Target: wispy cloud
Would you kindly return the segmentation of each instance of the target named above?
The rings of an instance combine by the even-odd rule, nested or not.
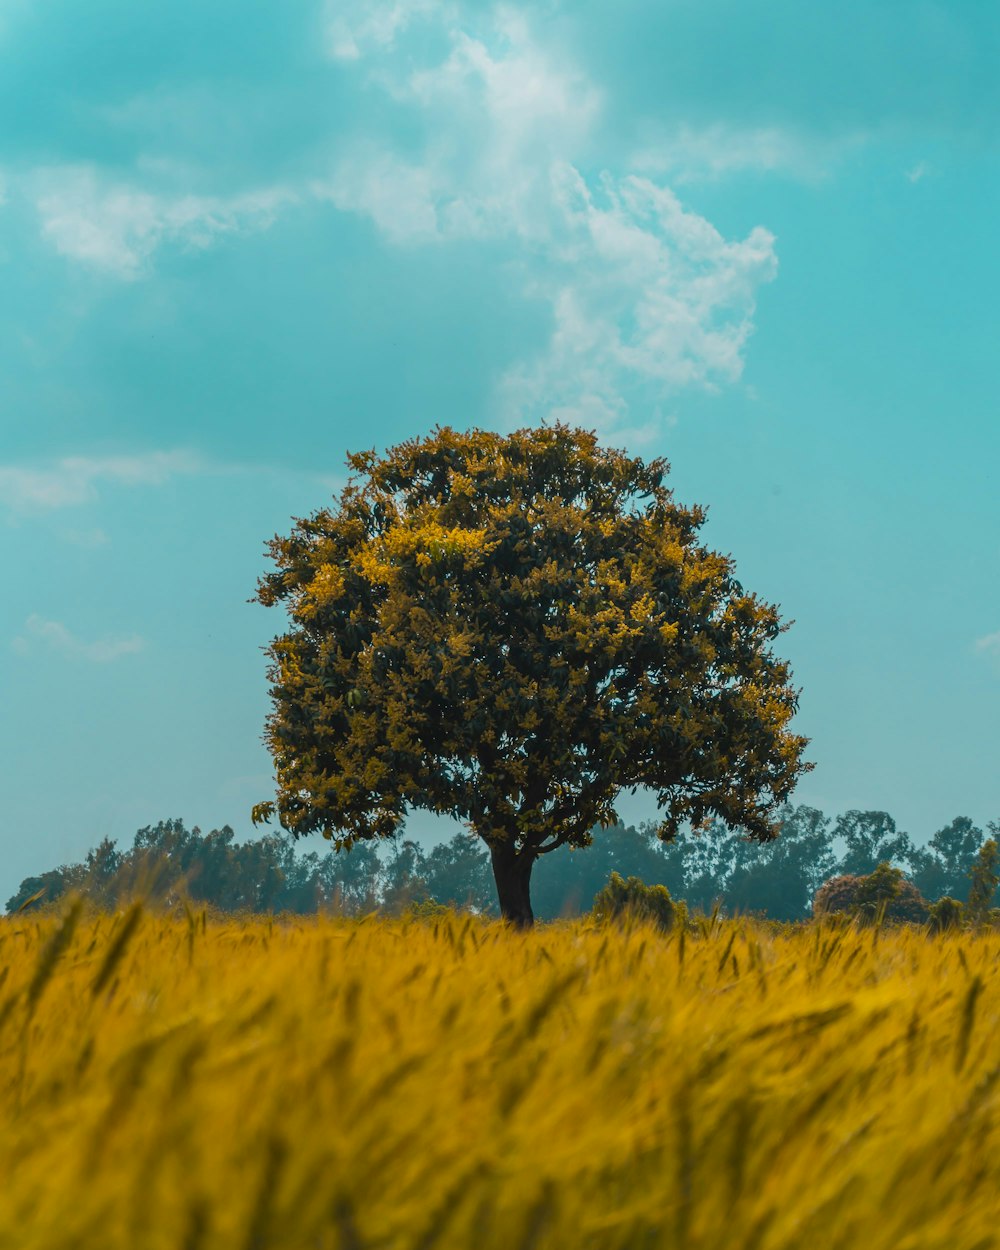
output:
[[[384,50],[392,47],[398,37],[414,22],[431,18],[440,21],[444,13],[452,14],[454,7],[441,0],[328,0],[326,32],[327,48],[333,58],[344,61],[353,61],[374,50]]]
[[[1000,673],[1000,631],[996,632],[979,638],[974,644],[976,652],[984,656],[992,662]]]
[[[601,107],[601,94],[573,65],[561,62],[535,44],[525,19],[511,10],[501,10],[493,25],[494,47],[451,24],[455,12],[449,8],[450,20],[444,24],[450,51],[442,62],[418,68],[377,57],[371,81],[425,127],[425,143],[416,157],[405,156],[369,136],[359,140],[337,164],[331,177],[314,185],[316,193],[333,201],[338,207],[367,214],[392,243],[479,238],[505,238],[552,243],[562,223],[552,207],[551,166],[578,159],[587,146],[590,129]]]
[[[906,171],[906,176],[909,181],[914,184],[922,180],[933,172],[928,162],[922,160]]]
[[[279,187],[264,188],[225,197],[157,193],[109,178],[90,166],[64,166],[34,171],[25,185],[39,215],[42,234],[61,255],[124,279],[134,279],[144,273],[155,250],[168,242],[190,249],[205,249],[224,235],[265,229],[274,222],[277,212],[295,198],[291,190]]]
[[[531,358],[513,362],[496,379],[496,401],[505,422],[571,414],[605,429],[628,426],[629,395],[653,406],[684,386],[714,387],[739,380],[754,318],[757,289],[777,273],[774,238],[758,226],[743,239],[727,240],[711,223],[681,203],[672,185],[741,168],[768,169],[808,165],[807,144],[778,129],[743,132],[722,127],[676,131],[670,140],[619,168],[595,172],[594,143],[604,103],[602,92],[564,51],[539,40],[524,10],[504,5],[490,12],[438,0],[338,0],[327,8],[326,51],[367,89],[399,107],[416,142],[404,148],[377,125],[340,134],[329,170],[300,182],[221,197],[148,189],[192,180],[146,159],[127,180],[109,178],[92,167],[68,166],[34,172],[22,184],[38,210],[43,236],[65,257],[128,281],[149,274],[157,248],[207,248],[225,235],[266,229],[284,207],[308,199],[326,200],[339,210],[366,216],[391,246],[412,247],[475,240],[504,247],[507,270],[527,298],[548,304],[553,329],[547,344]],[[39,506],[90,498],[100,474],[66,464],[56,476],[0,470],[0,487]],[[418,24],[433,37],[397,43]]]
[[[98,457],[79,456],[65,457],[42,466],[0,465],[0,502],[14,511],[58,509],[83,504],[96,499],[102,484],[141,485],[159,485],[175,475],[199,472],[204,464],[194,453],[180,451],[156,451],[142,454]]]
[[[338,17],[341,46],[348,28],[366,35],[352,44],[354,60],[366,53],[374,65],[369,80],[425,124],[425,139],[418,158],[368,137],[337,165],[332,176],[314,188],[339,208],[367,215],[391,244],[403,246],[476,238],[512,244],[525,274],[524,294],[550,304],[554,331],[538,356],[512,365],[498,381],[497,399],[508,422],[552,415],[578,418],[603,429],[628,423],[627,391],[645,387],[654,401],[686,385],[714,386],[739,379],[752,326],[757,288],[776,274],[774,238],[759,226],[743,240],[727,241],[709,221],[683,206],[669,186],[629,171],[587,175],[593,130],[602,110],[602,94],[571,60],[539,44],[522,12],[499,9],[489,35],[473,37],[450,6],[439,21],[449,49],[443,60],[416,68],[388,54],[398,29],[428,12],[424,5],[356,4]],[[735,163],[739,145],[733,136],[684,135],[689,167],[696,147],[703,167],[714,139],[717,170]],[[788,141],[775,132],[757,135],[755,160],[770,166],[788,158]]]
[[[780,126],[750,127],[721,122],[697,128],[683,124],[660,130],[632,154],[631,165],[643,173],[669,176],[678,185],[715,180],[742,174],[782,174],[811,183],[825,178],[844,156],[867,142],[871,136],[864,132],[847,133],[824,139]]]
[[[606,429],[620,427],[629,417],[621,389],[623,377],[660,395],[693,385],[710,386],[739,379],[743,366],[743,351],[752,328],[756,288],[777,272],[773,236],[758,226],[744,241],[728,242],[707,220],[685,209],[672,191],[641,178],[607,179],[597,195],[576,171],[566,170],[561,196],[567,230],[562,254],[542,292],[551,300],[556,324],[549,343],[537,359],[514,366],[503,379],[504,396],[516,413],[562,417]]]
[[[5,509],[15,523],[23,517],[69,510],[97,502],[108,487],[158,487],[176,478],[212,478],[259,477],[272,484],[285,477],[331,495],[340,491],[347,482],[347,472],[334,464],[328,470],[318,465],[309,469],[274,462],[232,461],[213,460],[191,451],[173,450],[110,456],[72,456],[34,465],[0,465],[0,517]],[[97,548],[111,542],[108,533],[98,526],[72,524],[59,526],[54,532],[62,539],[81,547]]]
[[[394,245],[439,240],[443,237],[436,199],[437,191],[431,171],[371,145],[361,145],[352,156],[342,160],[334,177],[312,183],[312,192],[317,198],[328,201],[342,211],[355,212],[369,217],[384,236]]]
[[[15,638],[12,645],[19,654],[28,654],[34,644],[40,644],[69,657],[96,663],[108,663],[128,654],[135,654],[144,648],[144,640],[137,635],[122,637],[107,637],[88,642],[79,639],[62,623],[46,619],[34,613],[25,621],[24,634]]]
[[[75,546],[86,549],[96,549],[107,545],[110,541],[109,536],[105,530],[99,527],[80,528],[74,527],[59,529],[58,536]]]

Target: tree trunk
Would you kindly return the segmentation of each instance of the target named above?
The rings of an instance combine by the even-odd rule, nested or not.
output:
[[[492,866],[502,918],[518,928],[529,928],[535,923],[530,900],[530,878],[535,856],[529,852],[516,852],[511,842],[507,841],[490,845]]]

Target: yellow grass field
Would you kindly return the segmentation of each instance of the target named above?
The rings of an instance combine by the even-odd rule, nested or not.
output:
[[[566,922],[523,935],[468,917],[405,921],[318,919],[217,921],[134,912],[98,916],[70,912],[0,921],[0,1246],[5,1250],[299,1250],[390,1250],[632,1247],[982,1250],[1000,1243],[1000,934],[931,938],[920,931],[807,927],[775,935],[749,922],[733,921],[670,937]]]

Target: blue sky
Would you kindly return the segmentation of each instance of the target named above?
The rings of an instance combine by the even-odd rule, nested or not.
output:
[[[250,805],[270,794],[269,761],[259,740],[267,703],[262,647],[280,623],[247,601],[264,566],[263,541],[330,498],[348,450],[391,444],[443,422],[508,429],[557,415],[600,430],[610,442],[670,458],[678,497],[710,506],[706,540],[734,555],[741,578],[797,622],[782,641],[803,691],[798,724],[817,766],[797,797],[827,809],[886,808],[920,841],[955,814],[999,818],[1000,562],[997,207],[1000,203],[1000,11],[977,2],[804,5],[786,0],[623,0],[489,6],[424,0],[126,3],[3,0],[0,16],[0,534],[7,589],[0,602],[0,735],[5,813],[0,898],[25,876],[166,816],[247,830]],[[634,799],[625,816],[653,815]]]

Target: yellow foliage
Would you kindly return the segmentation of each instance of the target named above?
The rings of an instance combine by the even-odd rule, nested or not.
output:
[[[417,524],[401,525],[391,529],[376,541],[363,548],[354,558],[356,569],[375,585],[387,585],[391,581],[394,567],[401,561],[405,563],[412,559],[420,567],[432,567],[437,561],[458,557],[467,562],[473,562],[486,556],[498,544],[487,541],[485,530],[460,526],[447,527],[432,519]]]
[[[343,576],[340,570],[329,564],[322,564],[318,569],[308,587],[308,594],[319,604],[325,603],[340,596],[344,591],[345,585]]]
[[[861,932],[833,925],[781,930],[742,922],[704,923],[697,932],[611,931],[576,922],[520,934],[470,917],[354,922],[332,918],[222,922],[137,913],[81,917],[77,908],[65,917],[9,917],[0,929],[0,1246],[28,1250],[235,1250],[444,1247],[511,1248],[755,1247],[766,1250],[864,1245],[870,1250],[970,1250],[995,1244],[1000,1170],[1000,1093],[997,1080],[1000,934],[931,940],[921,931]]]
[[[320,610],[343,595],[345,590],[345,580],[340,570],[329,564],[320,564],[314,576],[306,585],[296,602],[295,614],[300,620],[308,622],[315,619]]]

